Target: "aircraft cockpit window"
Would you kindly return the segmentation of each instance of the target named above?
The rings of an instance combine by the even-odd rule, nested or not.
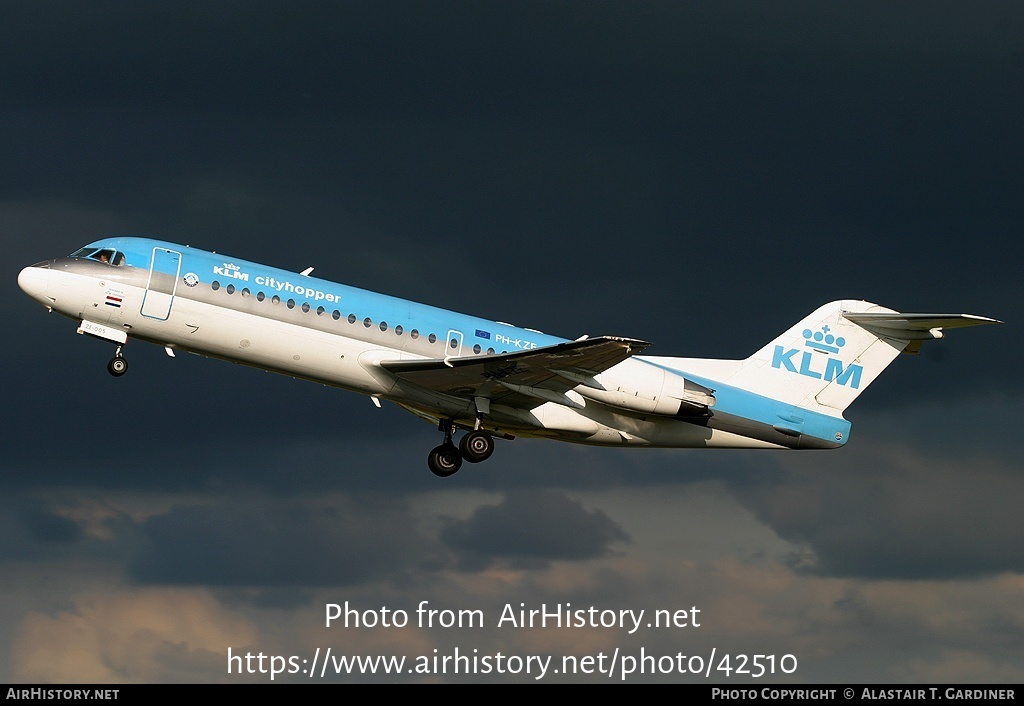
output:
[[[101,249],[86,247],[75,252],[69,257],[89,259],[106,264],[110,264],[114,266],[121,266],[125,263],[125,258],[124,254],[113,249]]]

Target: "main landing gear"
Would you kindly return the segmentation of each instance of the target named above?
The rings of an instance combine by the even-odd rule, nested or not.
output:
[[[463,460],[472,463],[479,463],[490,457],[494,449],[494,438],[488,433],[479,429],[468,432],[461,440],[457,448],[451,439],[455,431],[455,424],[444,419],[439,426],[445,434],[444,442],[429,453],[428,458],[428,466],[432,473],[440,477],[448,477],[457,472],[461,467]]]
[[[107,369],[110,374],[115,377],[119,377],[123,375],[127,372],[128,366],[126,359],[122,355],[122,346],[118,345],[115,352],[115,356],[108,362]]]

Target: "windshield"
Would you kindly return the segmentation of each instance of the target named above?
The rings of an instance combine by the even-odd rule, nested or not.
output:
[[[116,266],[120,266],[124,264],[125,259],[124,254],[116,250],[108,248],[103,248],[85,247],[71,254],[69,257],[89,259],[111,265]]]

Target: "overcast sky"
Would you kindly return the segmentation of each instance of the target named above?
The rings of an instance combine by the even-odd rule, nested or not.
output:
[[[8,298],[6,414],[0,504],[0,681],[267,681],[267,675],[228,675],[227,650],[311,658],[317,648],[364,655],[503,654],[507,655],[688,654],[793,654],[798,682],[1021,682],[1024,641],[1024,473],[1016,444],[1024,383],[1019,368],[1024,159],[1024,8],[1018,3],[347,2],[343,3],[77,3],[5,2],[0,38],[0,225],[9,263],[0,286]],[[1004,326],[958,331],[897,362],[846,412],[853,425],[849,446],[837,452],[646,451],[587,448],[536,440],[502,441],[491,460],[442,481],[426,471],[426,453],[441,440],[433,428],[391,404],[378,411],[365,397],[134,342],[125,349],[133,369],[116,381],[105,372],[110,345],[75,335],[75,322],[49,315],[16,288],[19,268],[109,235],[155,236],[342,282],[565,336],[613,334],[653,341],[650,354],[744,358],[825,301],[857,297],[902,311],[966,312],[1005,320]],[[646,629],[522,629],[496,625],[504,605],[650,610],[700,608],[701,627]],[[363,609],[480,609],[488,621],[483,629],[324,628],[324,604],[348,602]],[[404,675],[402,681],[466,681],[475,677]],[[489,674],[476,680],[525,682],[533,676]]]

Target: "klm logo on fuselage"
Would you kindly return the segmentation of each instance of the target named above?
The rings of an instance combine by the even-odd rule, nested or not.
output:
[[[828,382],[834,381],[840,385],[859,389],[863,371],[863,366],[852,363],[845,367],[841,358],[831,356],[837,354],[846,343],[845,338],[833,336],[829,331],[829,326],[825,325],[819,332],[812,332],[809,328],[803,331],[805,349],[792,348],[788,349],[776,344],[772,360],[772,367]],[[821,355],[815,356],[809,348],[829,355],[824,360],[824,367],[821,366],[822,359]]]
[[[249,274],[240,271],[240,267],[232,263],[224,263],[223,267],[214,266],[213,269],[214,274],[243,281],[249,281]]]

